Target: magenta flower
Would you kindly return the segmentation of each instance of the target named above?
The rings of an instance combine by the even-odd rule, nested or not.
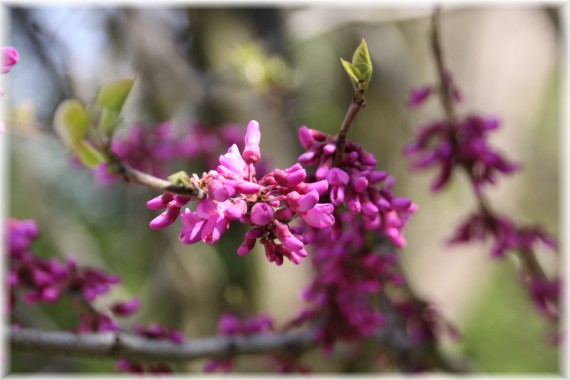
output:
[[[396,254],[381,254],[367,247],[365,222],[360,217],[345,211],[338,215],[338,223],[343,227],[335,229],[331,237],[331,230],[315,229],[308,234],[308,239],[314,243],[316,250],[311,257],[316,271],[315,277],[302,296],[309,303],[290,324],[294,325],[311,320],[319,321],[317,336],[325,351],[330,351],[335,341],[357,341],[373,335],[384,324],[384,317],[377,309],[374,295],[387,284],[396,285],[402,284],[403,279],[394,266],[397,261]]]
[[[248,124],[247,131],[245,138],[245,147],[244,151],[243,156],[245,160],[248,164],[254,164],[259,160],[260,156],[260,150],[259,146],[260,142],[260,136],[259,123],[254,120]]]
[[[418,208],[410,200],[394,196],[392,189],[395,181],[385,172],[376,170],[376,159],[371,153],[364,151],[362,147],[352,142],[348,141],[338,166],[333,167],[333,156],[336,150],[336,137],[329,136],[321,132],[302,126],[299,130],[299,138],[306,151],[299,158],[300,163],[317,167],[315,174],[316,178],[330,184],[329,199],[333,205],[327,206],[317,206],[306,212],[301,211],[304,221],[314,227],[322,228],[321,223],[328,225],[327,217],[332,217],[333,206],[345,205],[352,214],[361,215],[365,222],[365,227],[369,230],[377,230],[390,239],[396,246],[401,247],[405,245],[403,231],[410,216]],[[296,199],[293,193],[293,206],[294,210]],[[327,190],[323,187],[319,196]]]

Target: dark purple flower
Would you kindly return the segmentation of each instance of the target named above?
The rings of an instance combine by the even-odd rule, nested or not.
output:
[[[223,314],[219,317],[218,324],[218,333],[225,336],[246,336],[258,333],[273,331],[273,321],[271,317],[264,314],[246,319],[239,318],[239,317],[232,314]],[[203,367],[205,372],[222,372],[226,373],[232,370],[234,365],[232,357],[223,357],[221,358],[214,358],[207,361]]]
[[[8,235],[7,238],[9,251],[11,256],[17,256],[22,254],[28,250],[34,240],[38,238],[39,234],[39,229],[36,222],[33,220],[26,220],[8,219],[7,226],[7,231]]]
[[[468,172],[475,190],[479,194],[486,183],[495,183],[498,173],[509,174],[518,169],[520,165],[509,162],[501,155],[489,147],[487,143],[487,133],[498,128],[499,122],[497,118],[484,118],[477,116],[469,116],[451,127],[444,122],[438,121],[422,126],[418,130],[416,141],[410,144],[404,149],[404,154],[411,156],[411,168],[419,170],[434,166],[439,167],[439,174],[432,184],[432,190],[438,190],[448,183],[453,173],[454,168],[461,167]]]
[[[110,317],[98,312],[91,311],[89,312],[85,312],[80,314],[80,324],[76,330],[80,333],[98,332],[113,331],[119,331],[119,325],[114,321]]]
[[[433,88],[430,86],[423,87],[412,89],[412,90],[406,104],[410,108],[414,108],[418,107],[425,102],[428,98],[433,92]]]
[[[557,241],[537,226],[525,227],[518,227],[508,216],[488,215],[476,212],[471,215],[459,226],[450,240],[450,243],[466,243],[477,240],[482,241],[487,239],[491,239],[493,243],[491,250],[493,257],[503,257],[506,251],[521,251],[526,252],[534,250],[536,244],[541,243],[552,250],[557,250]]]
[[[127,316],[135,312],[139,309],[140,305],[140,299],[134,298],[130,300],[125,302],[118,302],[113,304],[111,308],[112,312],[117,316]]]

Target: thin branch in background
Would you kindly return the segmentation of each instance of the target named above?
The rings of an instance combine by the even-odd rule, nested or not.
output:
[[[458,127],[458,122],[453,95],[453,87],[450,75],[446,69],[442,48],[441,37],[441,8],[437,7],[432,16],[432,25],[431,42],[432,52],[436,65],[438,81],[438,91],[441,104],[444,110],[449,136],[454,149],[460,144],[457,137]],[[517,249],[516,253],[525,269],[531,276],[540,281],[547,283],[548,279],[535,253],[532,249]],[[474,191],[478,209],[490,222],[489,223],[494,229],[493,233],[497,233],[498,226],[494,222],[499,219],[498,215],[493,209],[487,198],[480,192]],[[473,189],[476,188],[471,168],[462,162],[461,167],[464,171],[472,185]],[[551,302],[549,306],[554,315],[560,316],[559,306]]]

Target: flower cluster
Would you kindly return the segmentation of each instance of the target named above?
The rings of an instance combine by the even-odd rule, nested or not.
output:
[[[336,206],[345,205],[352,214],[362,216],[365,229],[379,231],[387,237],[398,247],[402,247],[406,244],[403,232],[410,215],[418,208],[409,199],[395,196],[393,193],[394,179],[385,172],[375,170],[377,162],[373,154],[366,151],[359,145],[347,140],[339,164],[333,167],[333,160],[336,149],[336,138],[304,126],[299,129],[299,138],[306,151],[299,158],[299,162],[311,166],[318,166],[315,173],[316,180],[326,180],[331,186],[329,197],[332,204]]]
[[[451,243],[468,243],[475,240],[483,241],[488,238],[493,238],[493,245],[491,251],[492,255],[496,257],[500,257],[504,256],[505,252],[512,250],[517,251],[532,251],[537,243],[541,242],[554,251],[558,250],[558,244],[555,238],[542,230],[539,226],[525,227],[520,227],[516,225],[514,221],[504,215],[486,214],[479,212],[475,212],[464,221],[457,229],[454,235],[450,240]]]
[[[77,328],[78,332],[101,331],[114,331],[118,329],[118,325],[110,317],[95,310],[90,305],[98,296],[108,293],[110,287],[119,283],[120,279],[116,276],[112,276],[97,268],[85,267],[78,267],[74,259],[69,257],[63,262],[55,258],[46,259],[37,256],[30,251],[31,244],[39,235],[38,225],[32,220],[23,220],[9,219],[7,224],[8,234],[8,252],[10,256],[10,263],[8,280],[10,292],[10,303],[11,309],[15,304],[18,289],[25,292],[23,298],[25,302],[36,304],[41,303],[53,303],[59,300],[64,295],[72,296],[79,313],[80,324]],[[124,316],[129,315],[138,309],[139,300],[133,299],[124,303],[116,303],[111,306],[111,311],[118,316]]]
[[[417,169],[422,169],[434,166],[439,167],[439,174],[431,186],[432,190],[439,190],[451,179],[454,167],[461,167],[469,172],[475,191],[480,194],[485,183],[494,184],[498,173],[510,174],[519,168],[518,164],[512,163],[490,147],[487,142],[487,132],[498,129],[499,119],[492,117],[487,118],[471,115],[460,121],[452,127],[445,121],[435,121],[419,128],[416,141],[410,144],[403,151],[413,159],[412,168]]]
[[[139,325],[135,325],[132,330],[137,334],[148,339],[157,340],[166,340],[175,343],[180,344],[184,342],[184,335],[179,331],[168,328],[156,323],[154,323],[146,327]],[[162,374],[168,374],[174,372],[167,363],[157,362],[143,363],[130,359],[121,359],[117,362],[116,369],[121,372],[143,374],[141,373]]]
[[[10,71],[12,66],[13,66],[17,63],[19,59],[19,55],[17,51],[14,47],[2,47],[2,54],[1,58],[2,62],[2,74],[6,74]],[[3,133],[5,129],[4,121],[0,121],[0,133]],[[0,88],[0,96],[4,95],[4,90]]]
[[[150,222],[150,227],[154,229],[162,229],[172,224],[181,216],[183,227],[180,233],[180,241],[185,244],[193,244],[200,241],[210,244],[216,243],[228,228],[231,221],[237,221],[253,227],[246,233],[245,239],[237,253],[242,256],[248,254],[254,247],[258,239],[263,244],[268,261],[281,265],[285,257],[297,265],[307,254],[305,248],[306,240],[301,233],[301,228],[289,225],[296,217],[315,228],[327,228],[334,224],[333,205],[329,203],[318,203],[320,198],[329,188],[326,180],[310,183],[304,182],[307,176],[306,171],[298,163],[285,170],[276,169],[257,180],[254,164],[260,159],[260,137],[259,124],[252,120],[248,125],[245,140],[245,147],[241,155],[237,145],[233,144],[225,155],[220,156],[218,168],[203,174],[201,178],[192,178],[194,182],[207,193],[207,197],[198,201],[193,212],[186,208],[181,215],[181,210],[191,199],[187,197],[167,193],[153,199],[146,204],[152,210],[168,209]]]
[[[410,216],[418,208],[408,199],[396,196],[392,193],[395,181],[388,173],[376,170],[376,157],[351,141],[346,142],[336,163],[337,138],[303,126],[299,130],[299,138],[306,151],[299,158],[300,163],[317,167],[314,176],[316,181],[326,181],[331,187],[321,195],[335,206],[334,214],[336,222],[332,228],[318,230],[307,226],[305,236],[316,247],[311,257],[316,276],[302,295],[308,304],[289,324],[293,326],[312,321],[317,325],[317,338],[325,351],[329,353],[336,341],[357,342],[374,335],[385,323],[385,318],[378,308],[377,297],[379,292],[403,284],[403,277],[397,269],[397,255],[393,253],[393,247],[405,246],[403,232]],[[379,245],[388,246],[388,252],[379,249]]]
[[[101,295],[108,293],[110,287],[120,282],[119,277],[109,275],[99,269],[87,267],[78,267],[74,259],[69,258],[63,263],[54,258],[46,259],[35,256],[29,249],[34,241],[39,235],[39,228],[34,220],[25,220],[9,219],[7,225],[8,252],[10,256],[10,266],[8,279],[11,298],[11,310],[15,303],[17,289],[25,290],[24,301],[35,304],[42,303],[54,303],[66,295],[71,297],[71,304],[78,314],[79,324],[75,329],[78,333],[118,331],[120,326],[112,317],[97,310],[92,306],[92,302]],[[147,327],[135,325],[132,330],[137,334],[149,339],[164,339],[177,343],[182,343],[184,338],[181,332],[164,327],[155,323]],[[154,373],[172,373],[170,367],[164,363],[150,363],[142,364],[129,359],[120,359],[117,364],[117,370],[124,372],[141,373],[145,372]],[[134,298],[124,302],[115,302],[108,307],[113,316],[120,317],[130,316],[140,308],[140,301]]]
[[[495,257],[501,258],[509,251],[519,252],[527,260],[532,260],[532,256],[538,245],[542,245],[555,252],[559,249],[557,240],[538,226],[518,226],[515,222],[505,215],[487,214],[475,212],[458,227],[450,240],[450,243],[468,243],[475,240],[484,241],[488,238],[492,240],[491,254]],[[523,281],[532,300],[542,314],[553,321],[559,317],[553,305],[560,305],[560,278],[548,279],[538,275],[531,269],[527,269],[527,273],[523,277]]]
[[[219,319],[218,324],[218,333],[224,336],[248,336],[256,333],[269,332],[273,331],[273,322],[271,317],[267,315],[261,315],[243,320],[236,316],[229,314],[222,314]],[[226,357],[222,358],[209,359],[204,366],[204,372],[215,372],[217,371],[226,373],[232,371],[234,363],[231,357]]]
[[[311,257],[316,273],[315,277],[303,294],[304,299],[309,305],[290,323],[296,325],[308,320],[320,321],[316,337],[326,351],[330,351],[336,340],[351,341],[359,341],[374,334],[384,324],[384,318],[372,297],[387,285],[400,285],[404,280],[394,267],[398,257],[394,254],[382,254],[369,248],[366,239],[365,223],[361,218],[344,211],[337,217],[337,221],[332,237],[330,231],[315,231],[310,237],[316,248]]]
[[[476,240],[482,241],[492,239],[491,253],[493,257],[503,258],[507,252],[516,252],[522,261],[523,281],[533,301],[541,313],[551,320],[557,320],[558,314],[560,279],[547,279],[535,256],[535,248],[540,242],[553,251],[558,250],[558,244],[555,238],[546,233],[539,226],[522,227],[506,216],[495,213],[485,202],[483,192],[483,185],[496,183],[497,177],[501,174],[509,174],[519,169],[519,165],[511,162],[488,146],[488,132],[495,130],[499,127],[499,119],[492,117],[487,118],[474,115],[470,115],[458,121],[450,120],[452,116],[448,114],[446,120],[432,122],[419,128],[416,140],[405,148],[404,152],[413,158],[412,168],[422,169],[432,166],[440,166],[439,175],[432,184],[432,190],[438,190],[451,180],[454,168],[458,167],[465,171],[475,191],[480,210],[472,213],[456,230],[449,242],[454,243],[466,243]],[[435,88],[428,87],[412,91],[408,106],[416,107],[428,98]],[[453,107],[453,102],[449,99],[449,106]]]
[[[183,137],[178,137],[172,122],[166,121],[150,129],[138,123],[132,126],[123,137],[115,137],[111,143],[111,151],[123,162],[134,168],[158,177],[167,177],[169,165],[177,161],[183,161],[210,166],[215,165],[217,158],[223,147],[237,143],[244,137],[243,128],[236,124],[225,124],[215,128],[211,128],[199,123],[191,123]],[[104,184],[113,182],[116,178],[108,173],[108,164],[101,164],[95,171],[97,179]]]

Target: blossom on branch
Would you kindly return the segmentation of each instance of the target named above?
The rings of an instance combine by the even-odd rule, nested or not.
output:
[[[333,168],[333,159],[336,149],[337,138],[303,126],[299,130],[299,138],[306,151],[299,158],[300,163],[311,166],[317,166],[315,174],[316,179],[330,185],[330,201],[335,206],[345,205],[351,214],[362,216],[364,223],[363,228],[369,231],[378,231],[388,238],[398,247],[403,247],[406,243],[403,235],[403,231],[411,214],[416,211],[417,207],[410,199],[394,196],[393,189],[396,180],[385,172],[375,170],[377,162],[375,156],[371,153],[366,151],[359,145],[350,141],[346,142],[341,160],[337,166]]]
[[[480,194],[484,184],[495,184],[498,173],[509,174],[520,168],[518,164],[510,162],[488,145],[487,136],[489,132],[498,128],[499,120],[493,117],[487,118],[471,115],[451,126],[446,121],[435,121],[420,127],[417,133],[416,140],[404,148],[404,153],[412,158],[412,169],[421,170],[434,166],[439,168],[439,174],[430,187],[435,191],[442,189],[449,181],[456,167],[462,167],[468,171],[475,191]]]
[[[181,208],[190,202],[190,198],[166,193],[149,201],[146,206],[153,210],[168,209],[150,222],[150,227],[154,229],[162,229],[175,222],[180,214],[183,227],[180,233],[180,241],[185,244],[193,244],[199,241],[214,245],[229,227],[231,221],[238,221],[251,227],[237,253],[244,256],[253,249],[257,241],[263,244],[268,261],[281,265],[285,257],[297,265],[307,254],[305,248],[306,240],[301,236],[299,228],[291,225],[292,221],[297,218],[316,228],[326,228],[334,225],[333,206],[328,203],[318,203],[320,197],[328,188],[327,182],[305,183],[306,172],[298,163],[285,170],[276,169],[257,180],[254,164],[260,158],[259,147],[260,137],[259,124],[254,120],[248,124],[243,156],[235,144],[231,146],[226,154],[220,156],[217,168],[193,180],[207,193],[207,197],[198,201],[193,212],[187,208],[182,213]]]

